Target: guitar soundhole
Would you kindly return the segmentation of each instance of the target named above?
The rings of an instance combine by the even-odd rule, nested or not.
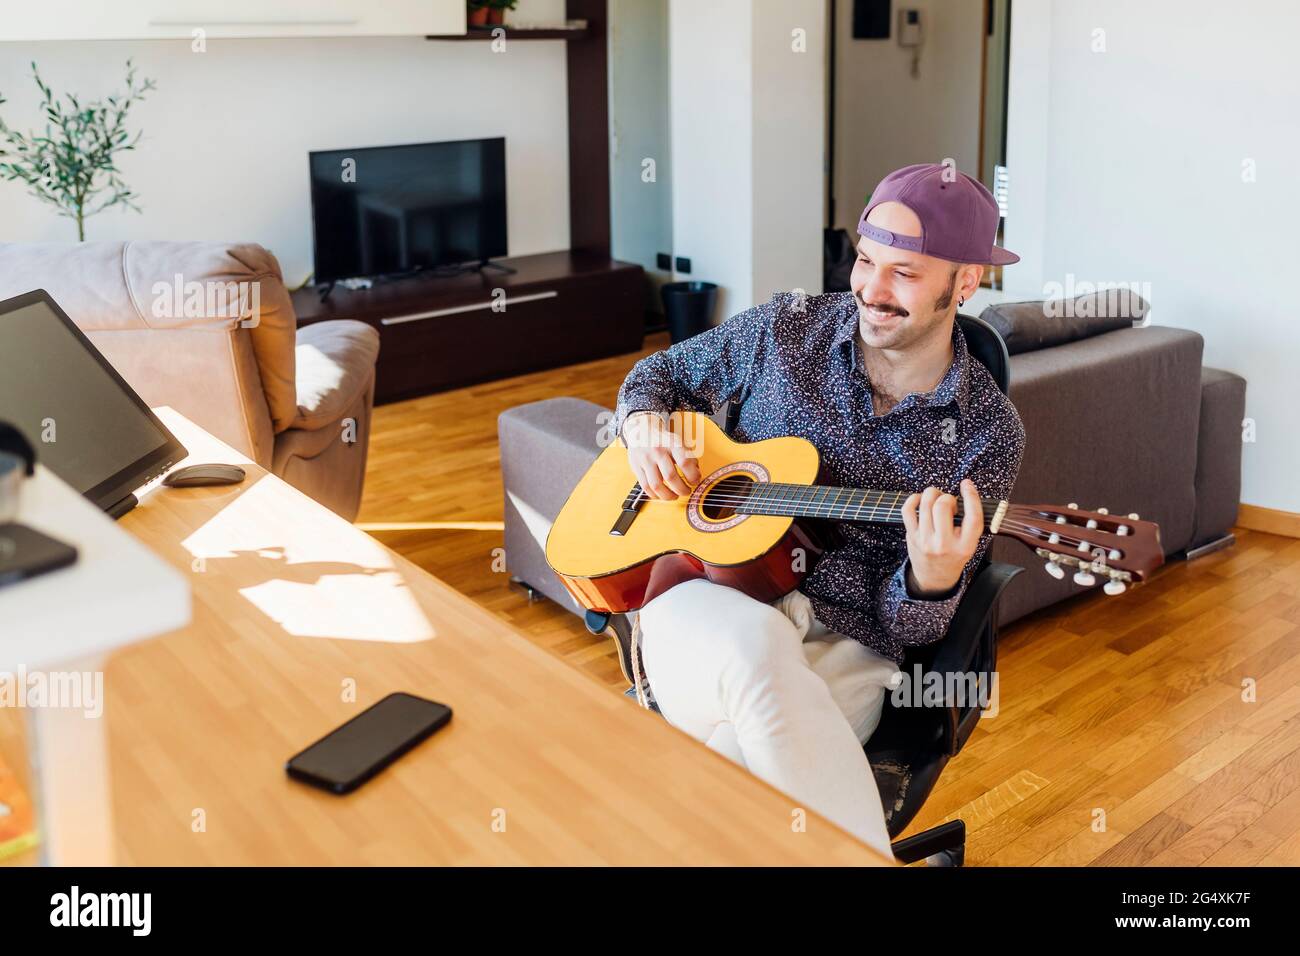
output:
[[[747,497],[754,483],[754,476],[743,473],[734,473],[720,480],[706,492],[701,503],[701,512],[709,521],[723,521],[735,515],[739,504]]]
[[[695,530],[706,533],[715,533],[729,530],[749,518],[751,514],[736,511],[748,497],[755,483],[769,482],[770,478],[767,469],[756,461],[732,462],[705,476],[692,492],[687,508],[687,519]]]

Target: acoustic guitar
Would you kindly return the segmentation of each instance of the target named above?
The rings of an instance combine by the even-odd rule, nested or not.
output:
[[[635,480],[625,448],[617,441],[603,451],[572,492],[551,529],[546,544],[546,560],[579,604],[591,611],[614,614],[636,610],[676,584],[699,577],[735,588],[768,603],[796,588],[834,537],[826,532],[832,521],[903,525],[901,506],[912,492],[859,489],[816,484],[820,469],[819,453],[813,443],[798,437],[781,437],[750,443],[736,443],[705,414],[682,412],[674,428],[696,459],[703,477],[689,495],[670,501],[650,498]],[[1135,515],[1113,516],[1104,508],[1089,512],[1074,505],[1017,505],[1002,500],[982,499],[985,532],[1016,540],[1044,558],[1046,571],[1058,579],[1074,568],[1074,582],[1088,587],[1105,578],[1104,591],[1111,596],[1144,579],[1164,562],[1158,526]],[[959,497],[956,523],[963,513]]]

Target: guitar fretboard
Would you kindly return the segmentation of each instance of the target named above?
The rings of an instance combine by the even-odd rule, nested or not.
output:
[[[872,523],[903,524],[901,507],[913,491],[884,491],[820,485],[804,485],[724,479],[704,495],[703,503],[706,507],[729,508],[744,514],[789,516]],[[982,499],[985,529],[1000,502],[996,499]],[[955,518],[959,523],[964,512],[959,495]]]

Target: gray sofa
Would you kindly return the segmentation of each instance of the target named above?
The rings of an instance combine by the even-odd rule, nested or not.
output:
[[[1239,502],[1245,381],[1235,374],[1202,366],[1203,338],[1196,332],[1165,326],[1134,327],[1131,320],[1068,330],[1069,340],[1046,345],[1020,333],[1015,308],[990,307],[982,316],[1002,332],[1011,352],[1011,395],[1027,431],[1026,453],[1012,497],[1017,503],[1076,503],[1082,508],[1106,507],[1113,513],[1134,513],[1160,524],[1165,555],[1193,554],[1227,541]],[[543,549],[546,533],[574,485],[599,452],[610,410],[575,398],[554,398],[509,409],[498,420],[505,498],[505,559],[512,576],[578,614],[581,610],[546,565]],[[1013,541],[998,539],[990,557],[1030,569],[1011,583],[1000,601],[998,620],[1001,625],[1085,590],[1069,579],[1057,580],[1042,571],[1042,560]],[[1022,303],[1020,315],[1043,314],[1042,303]]]

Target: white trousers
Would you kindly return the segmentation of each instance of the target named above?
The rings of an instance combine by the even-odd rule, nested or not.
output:
[[[680,584],[651,601],[640,612],[642,664],[655,701],[666,720],[889,856],[889,840],[880,797],[863,745],[879,723],[885,695],[898,668],[891,660],[817,622],[807,596],[795,590],[769,606],[733,589],[700,579]]]

